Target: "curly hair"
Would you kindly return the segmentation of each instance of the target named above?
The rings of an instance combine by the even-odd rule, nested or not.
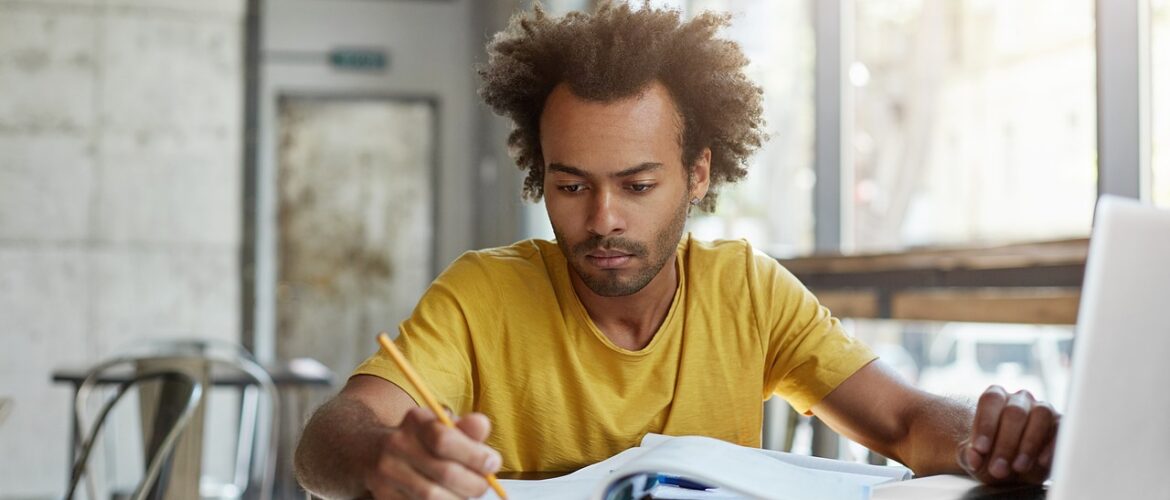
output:
[[[526,199],[539,200],[543,195],[544,165],[539,136],[539,121],[547,98],[556,85],[565,82],[574,95],[587,100],[608,102],[636,95],[657,79],[668,89],[681,115],[682,162],[689,170],[705,147],[711,150],[709,193],[698,208],[712,212],[719,186],[744,178],[748,159],[765,139],[761,105],[762,90],[747,78],[742,69],[749,62],[736,43],[715,37],[718,30],[729,24],[729,15],[706,12],[684,22],[677,10],[651,8],[647,1],[639,9],[604,2],[593,15],[574,11],[560,18],[549,17],[537,3],[532,12],[515,14],[504,31],[498,32],[488,46],[488,62],[476,69],[483,81],[478,93],[495,113],[511,119],[514,127],[508,138],[509,149],[519,169],[527,171],[523,192]]]

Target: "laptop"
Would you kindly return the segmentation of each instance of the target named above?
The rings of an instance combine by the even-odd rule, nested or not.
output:
[[[1155,499],[1170,500],[1170,210],[1161,210],[1124,198],[1104,196],[1098,202],[1079,308],[1073,356],[1071,395],[1061,423],[1049,486],[971,486],[972,480],[956,476],[934,476],[877,488],[874,498],[908,500],[1103,500]]]
[[[1071,393],[1058,436],[1051,483],[1047,496],[1048,500],[1109,499],[1170,499],[1170,210],[1161,210],[1126,199],[1104,195],[1098,202],[1079,308],[1073,358]]]

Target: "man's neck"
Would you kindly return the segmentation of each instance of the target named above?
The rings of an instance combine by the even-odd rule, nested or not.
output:
[[[658,329],[664,322],[673,302],[679,281],[675,254],[670,257],[658,274],[647,285],[637,292],[628,296],[608,297],[599,295],[592,291],[570,267],[569,273],[574,290],[595,325],[617,346],[630,350],[640,350],[650,343]]]

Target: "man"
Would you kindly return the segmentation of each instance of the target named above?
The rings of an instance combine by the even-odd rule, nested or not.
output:
[[[690,209],[713,209],[717,187],[745,176],[744,164],[761,142],[760,91],[741,72],[747,61],[736,45],[714,37],[727,18],[706,13],[684,24],[674,12],[621,5],[555,19],[540,12],[519,16],[489,45],[490,60],[480,71],[484,101],[516,124],[509,141],[519,166],[527,171],[525,194],[544,198],[557,241],[530,240],[503,248],[466,253],[439,276],[401,327],[397,343],[457,419],[457,430],[443,428],[429,411],[417,407],[418,395],[388,358],[376,354],[359,367],[340,394],[317,412],[306,428],[295,459],[302,485],[323,497],[462,498],[486,492],[485,473],[498,471],[570,471],[637,444],[644,433],[699,434],[759,446],[762,401],[776,393],[802,412],[815,415],[846,436],[911,467],[919,475],[965,471],[988,483],[1044,481],[1050,468],[1058,417],[1049,405],[992,386],[975,408],[922,392],[901,381],[863,345],[845,334],[838,323],[788,271],[742,242],[701,243],[682,233]]]

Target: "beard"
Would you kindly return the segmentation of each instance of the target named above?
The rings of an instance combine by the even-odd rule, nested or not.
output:
[[[649,244],[620,236],[606,237],[594,236],[571,246],[557,226],[552,227],[557,243],[565,256],[572,271],[577,274],[589,289],[598,295],[608,297],[628,296],[638,292],[657,276],[676,251],[684,229],[688,211],[688,198],[684,196],[670,223],[660,229]],[[591,269],[587,264],[587,254],[598,249],[622,251],[633,256],[632,262],[641,262],[641,266],[631,269]]]

